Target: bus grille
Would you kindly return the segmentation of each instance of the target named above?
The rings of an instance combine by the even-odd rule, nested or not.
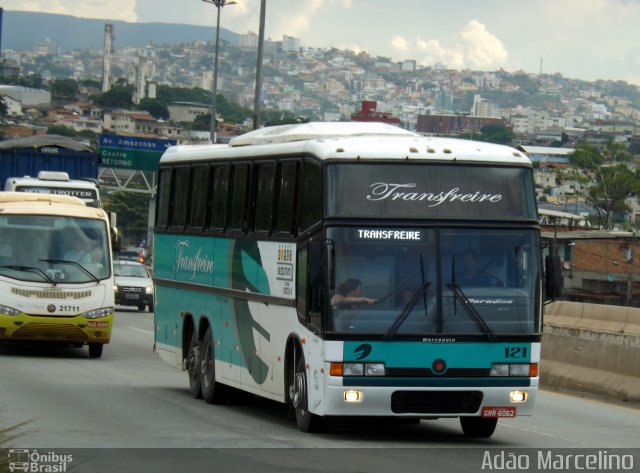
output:
[[[391,404],[392,412],[397,413],[436,414],[471,414],[477,412],[482,402],[483,396],[482,392],[476,391],[397,391],[392,394]]]
[[[142,293],[144,289],[141,287],[135,287],[127,286],[123,286],[121,289],[122,292],[133,293]]]
[[[63,291],[41,290],[32,290],[16,288],[12,288],[12,293],[24,297],[30,298],[50,300],[54,299],[59,300],[76,300],[91,297],[91,291]]]
[[[390,377],[418,378],[431,378],[435,377],[442,378],[478,378],[490,376],[490,368],[451,368],[441,374],[436,374],[429,368],[386,368],[385,372],[385,376]]]
[[[21,327],[13,332],[12,338],[18,339],[64,341],[85,341],[89,338],[81,329],[75,326],[40,323],[32,323]]]

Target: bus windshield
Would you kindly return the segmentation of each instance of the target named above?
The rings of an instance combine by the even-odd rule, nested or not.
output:
[[[380,335],[389,338],[401,335],[427,337],[481,336],[493,341],[497,335],[531,335],[540,333],[539,307],[540,301],[540,248],[537,233],[529,229],[421,228],[330,227],[327,232],[330,258],[331,306],[328,330],[334,333]]]
[[[2,237],[0,244],[0,276],[23,281],[56,284],[83,283],[105,279],[111,276],[110,253],[107,238],[107,231],[104,220],[56,216],[30,215],[0,215],[0,233]]]

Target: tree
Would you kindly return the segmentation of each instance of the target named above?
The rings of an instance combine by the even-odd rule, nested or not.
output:
[[[140,110],[145,110],[157,119],[161,119],[166,120],[170,117],[169,111],[166,103],[162,100],[157,99],[143,98],[137,108]]]
[[[104,108],[110,109],[121,108],[132,108],[132,100],[133,86],[127,85],[125,86],[114,86],[108,91],[91,98],[94,102]]]
[[[75,98],[78,92],[79,87],[78,82],[72,79],[56,79],[50,82],[50,89],[52,96],[56,98],[73,99]]]
[[[490,124],[481,128],[481,135],[477,138],[482,141],[494,143],[499,144],[503,144],[507,145],[513,142],[514,135],[512,131],[508,129],[503,125],[497,124]]]
[[[73,137],[77,136],[77,132],[72,128],[66,126],[60,125],[54,125],[47,128],[47,134],[52,134],[69,137]]]
[[[640,177],[630,168],[631,156],[623,145],[619,143],[609,142],[604,147],[600,148],[592,144],[584,143],[578,144],[570,157],[571,163],[579,172],[578,180],[582,185],[579,194],[596,209],[600,225],[609,230],[613,229],[613,217],[615,212],[629,211],[626,199],[640,192]]]
[[[116,213],[117,217],[118,227],[125,239],[137,242],[146,236],[148,221],[148,208],[149,196],[146,194],[134,192],[117,191],[110,194],[103,204],[105,210]]]

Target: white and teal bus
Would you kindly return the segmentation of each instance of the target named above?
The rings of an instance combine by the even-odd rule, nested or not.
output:
[[[156,286],[155,351],[167,361],[187,371],[192,396],[220,404],[239,390],[289,404],[302,431],[318,431],[331,416],[376,416],[418,418],[459,417],[465,434],[484,438],[493,434],[498,419],[532,415],[538,387],[544,280],[531,164],[528,158],[513,148],[485,143],[421,136],[387,124],[354,123],[313,123],[262,128],[231,140],[230,144],[170,147],[161,158],[154,242],[154,278]],[[344,281],[358,281],[357,293],[346,294]],[[480,279],[466,275],[472,255]]]

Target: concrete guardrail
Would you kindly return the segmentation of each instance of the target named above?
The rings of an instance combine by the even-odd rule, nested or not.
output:
[[[541,383],[542,388],[567,388],[620,400],[640,403],[640,309],[627,307],[562,301],[557,301],[546,306],[545,311],[543,339],[542,338]]]

